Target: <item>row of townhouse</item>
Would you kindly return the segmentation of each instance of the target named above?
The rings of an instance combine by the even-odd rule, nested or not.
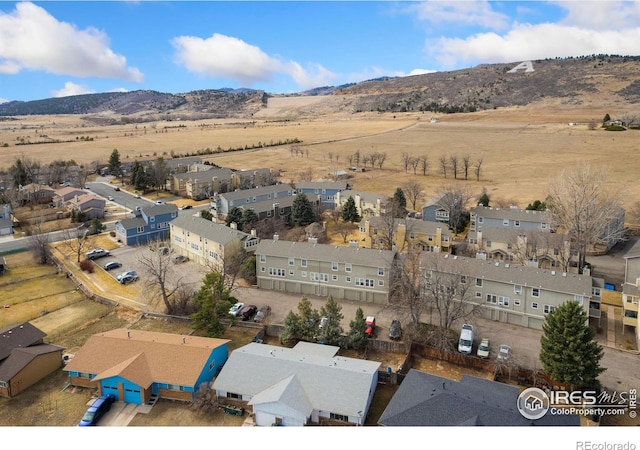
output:
[[[337,299],[352,300],[386,305],[390,299],[390,290],[391,272],[396,252],[389,250],[381,250],[362,248],[354,246],[345,247],[309,242],[299,242],[279,240],[276,235],[273,239],[263,240],[255,247],[257,284],[259,288],[274,290],[304,295],[331,296]]]
[[[193,164],[189,171],[172,174],[167,183],[167,189],[179,195],[195,199],[202,199],[211,197],[215,194],[270,185],[274,183],[278,174],[269,168],[235,170],[202,164]]]
[[[236,207],[241,208],[252,208],[260,203],[267,202],[272,204],[281,202],[285,199],[297,195],[295,190],[290,184],[276,184],[257,188],[238,190],[221,194],[216,197],[216,210],[220,218],[226,216],[232,208]]]
[[[338,193],[340,192],[350,190],[350,185],[345,181],[343,182],[339,181],[335,182],[323,181],[318,182],[300,181],[295,186],[297,194],[303,193],[308,196],[318,196],[320,203],[323,208],[330,209],[336,208],[338,204]]]
[[[367,248],[388,248],[390,242],[393,249],[401,252],[406,251],[410,248],[426,251],[451,253],[452,239],[450,230],[440,222],[430,222],[422,220],[408,218],[404,219],[383,217],[364,218],[359,224],[360,238],[358,245]]]
[[[478,258],[473,258],[428,252],[421,254],[421,269],[424,274],[425,283],[439,282],[460,290],[460,296],[464,293],[464,298],[458,300],[480,307],[483,317],[488,319],[541,330],[546,315],[568,300],[574,300],[581,304],[588,317],[599,318],[602,292],[605,280],[591,276],[483,260]],[[440,274],[451,278],[444,281],[437,279]]]
[[[238,206],[241,210],[252,209],[257,216],[258,220],[269,219],[276,219],[288,222],[292,212],[292,206],[298,194],[292,196],[280,197],[270,200],[265,200]],[[318,195],[312,194],[305,194],[314,211],[320,208],[320,200]]]

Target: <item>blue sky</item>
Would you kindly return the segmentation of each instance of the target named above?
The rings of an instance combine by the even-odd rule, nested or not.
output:
[[[87,93],[147,89],[176,94],[193,90],[248,87],[274,93],[297,92],[319,86],[337,85],[385,76],[401,76],[471,67],[481,63],[520,62],[524,60],[597,54],[639,55],[640,51],[640,0],[630,1],[458,1],[315,1],[174,1],[76,1],[8,2],[0,0],[0,102],[15,100],[25,101]]]

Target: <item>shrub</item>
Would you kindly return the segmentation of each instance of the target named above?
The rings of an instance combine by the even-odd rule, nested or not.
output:
[[[86,259],[80,262],[80,267],[82,271],[85,271],[89,273],[93,273],[95,265],[94,265],[93,261]]]
[[[111,237],[116,237],[116,235],[115,231],[110,231],[110,233],[109,233]]]

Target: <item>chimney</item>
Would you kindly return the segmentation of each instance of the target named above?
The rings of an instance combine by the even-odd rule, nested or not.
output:
[[[237,224],[235,222],[231,222],[229,226],[230,226],[231,229],[237,230]]]
[[[257,234],[255,229],[251,229],[251,233],[250,231],[251,236],[256,237],[257,237]]]
[[[279,235],[276,231],[276,233],[274,233],[273,238],[274,241],[278,241],[279,237]]]
[[[317,244],[318,240],[319,239],[315,236],[311,236],[308,238],[308,242],[313,244]]]

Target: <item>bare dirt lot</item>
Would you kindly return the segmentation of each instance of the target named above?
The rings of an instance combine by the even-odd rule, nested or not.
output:
[[[546,198],[548,182],[565,168],[585,160],[608,167],[614,181],[626,187],[630,205],[640,195],[640,185],[635,178],[639,163],[636,156],[639,131],[608,132],[599,127],[590,130],[590,123],[599,124],[606,113],[614,117],[621,107],[599,109],[559,105],[535,106],[439,116],[439,123],[431,123],[429,113],[388,114],[384,113],[336,114],[310,119],[277,119],[297,105],[275,104],[263,112],[266,117],[243,120],[221,120],[183,121],[178,128],[174,122],[165,122],[97,127],[76,116],[34,116],[0,124],[0,142],[9,143],[0,156],[0,167],[8,167],[22,155],[47,163],[54,159],[73,159],[86,165],[94,161],[106,162],[112,150],[118,148],[122,161],[192,153],[209,149],[227,149],[297,139],[301,141],[298,154],[294,153],[291,145],[270,146],[262,149],[203,155],[204,160],[235,169],[269,167],[282,171],[282,181],[297,181],[310,170],[316,180],[355,164],[348,158],[358,150],[362,156],[375,152],[385,153],[387,157],[382,167],[355,174],[351,181],[355,189],[390,195],[406,181],[416,180],[424,187],[424,202],[445,185],[455,181],[450,173],[445,180],[438,165],[441,157],[468,156],[474,165],[482,159],[480,179],[476,180],[475,172],[458,176],[471,192],[479,195],[484,187],[495,203],[512,203],[523,207],[533,200]],[[426,155],[430,164],[426,175],[419,169],[405,171],[402,164],[402,153],[417,157]],[[63,142],[57,144],[15,145],[22,137],[37,142],[43,134]],[[80,136],[92,136],[92,141],[75,139]]]

